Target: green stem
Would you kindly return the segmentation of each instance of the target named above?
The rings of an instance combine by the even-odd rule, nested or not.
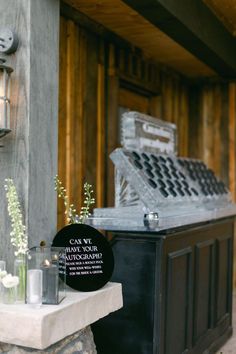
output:
[[[26,272],[25,261],[23,257],[16,260],[15,271],[15,275],[19,277],[19,283],[17,287],[17,299],[15,299],[19,302],[25,302],[25,294],[26,276]]]

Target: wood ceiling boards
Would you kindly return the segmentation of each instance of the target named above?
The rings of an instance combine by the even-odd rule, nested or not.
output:
[[[222,23],[202,0],[183,0],[179,1],[173,0],[122,0],[126,3],[141,15],[193,54],[216,71],[221,77],[229,79],[236,79],[236,39],[229,32]]]
[[[236,0],[203,0],[224,25],[235,37],[236,35]]]
[[[147,57],[169,66],[189,77],[204,77],[215,76],[216,74],[213,70],[172,39],[133,9],[120,0],[65,0],[66,3],[83,13],[87,16],[128,41],[135,46],[140,48]]]

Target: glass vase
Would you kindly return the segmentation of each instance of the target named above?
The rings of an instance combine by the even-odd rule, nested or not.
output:
[[[0,277],[0,303],[4,302],[3,301],[3,296],[4,292],[3,294],[4,289],[1,281],[1,275]],[[0,260],[0,273],[5,271],[6,269],[6,262],[2,260]]]
[[[15,287],[8,287],[10,288],[4,287],[3,288],[3,303],[6,304],[14,304],[16,303],[17,287],[18,286],[13,286]]]
[[[19,277],[19,283],[17,287],[16,288],[16,303],[25,303],[26,287],[26,266],[25,257],[23,256],[19,257],[17,257],[14,262],[14,275],[18,277]]]

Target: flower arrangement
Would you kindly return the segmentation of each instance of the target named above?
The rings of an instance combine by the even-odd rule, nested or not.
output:
[[[3,289],[3,299],[4,303],[14,303],[16,299],[16,288],[19,284],[19,277],[17,276],[12,276],[12,274],[8,273],[5,271],[0,271],[0,287],[2,283]]]
[[[19,283],[19,277],[17,276],[12,276],[12,274],[8,273],[7,274],[5,270],[6,275],[1,279],[1,281],[2,283],[5,288],[12,288],[18,285]]]
[[[80,213],[78,214],[74,206],[74,204],[69,204],[69,199],[66,193],[66,189],[63,187],[62,183],[57,175],[54,179],[55,187],[56,192],[57,190],[58,197],[63,199],[64,201],[65,209],[65,213],[67,216],[67,220],[69,224],[77,224],[84,223],[86,219],[86,218],[90,216],[90,212],[89,212],[91,205],[95,204],[95,200],[92,195],[93,193],[92,186],[86,182],[84,185],[84,197],[85,197],[83,205],[81,208]]]
[[[11,239],[11,243],[15,249],[14,253],[16,257],[14,264],[14,275],[18,277],[7,275],[3,278],[2,282],[6,284],[16,284],[14,286],[18,285],[17,290],[17,301],[24,302],[25,298],[25,255],[28,249],[28,237],[26,233],[26,228],[23,222],[23,218],[17,193],[16,188],[14,184],[12,179],[6,179],[5,184],[6,196],[8,204],[8,211],[11,221],[12,230],[10,234]],[[16,283],[16,278],[18,278],[18,283]]]
[[[23,219],[22,215],[19,201],[16,189],[12,179],[5,179],[5,183],[6,196],[8,203],[8,212],[11,219],[12,230],[10,234],[11,238],[11,243],[16,249],[14,253],[16,257],[20,255],[25,255],[28,249],[28,238],[26,232],[26,228],[23,223],[22,219]]]

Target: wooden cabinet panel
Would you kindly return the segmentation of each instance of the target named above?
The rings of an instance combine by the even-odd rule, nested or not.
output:
[[[189,338],[191,338],[191,306],[185,306],[192,303],[192,284],[193,280],[192,275],[192,264],[193,260],[191,247],[188,247],[168,254],[167,279],[167,294],[166,311],[167,309],[166,318],[166,325],[165,350],[166,354],[172,354],[175,352],[182,353],[189,347]]]
[[[232,260],[231,256],[232,252],[232,239],[229,233],[220,237],[222,238],[218,237],[216,243],[217,247],[216,258],[217,269],[216,276],[216,322],[218,323],[223,320],[226,315],[230,313],[231,307],[231,299],[229,296],[229,292],[231,288],[231,282],[232,272],[231,268]]]
[[[232,332],[231,322],[232,318],[232,250],[234,225],[233,218],[191,228],[181,232],[177,230],[169,234],[147,233],[137,234],[125,232],[114,235],[113,248],[115,256],[115,270],[112,280],[121,282],[123,286],[124,305],[122,309],[93,325],[98,354],[187,354],[214,353],[225,342]],[[105,338],[109,332],[109,339]]]
[[[113,276],[116,281],[122,283],[124,306],[125,311],[121,310],[107,317],[107,321],[99,323],[99,335],[96,335],[96,329],[94,333],[99,354],[125,354],[136,353],[148,354],[153,353],[153,335],[155,306],[155,300],[152,295],[155,293],[156,259],[156,244],[153,242],[147,242],[136,240],[123,239],[115,241],[113,248],[115,259],[115,267]],[[124,261],[120,262],[121,258]]]
[[[194,292],[194,300],[193,323],[193,342],[194,344],[203,336],[207,334],[208,329],[212,328],[214,320],[213,316],[214,314],[212,310],[214,305],[214,285],[215,263],[215,242],[214,238],[209,240],[197,243],[195,247],[195,269],[194,274],[195,278],[194,285],[195,283]]]

